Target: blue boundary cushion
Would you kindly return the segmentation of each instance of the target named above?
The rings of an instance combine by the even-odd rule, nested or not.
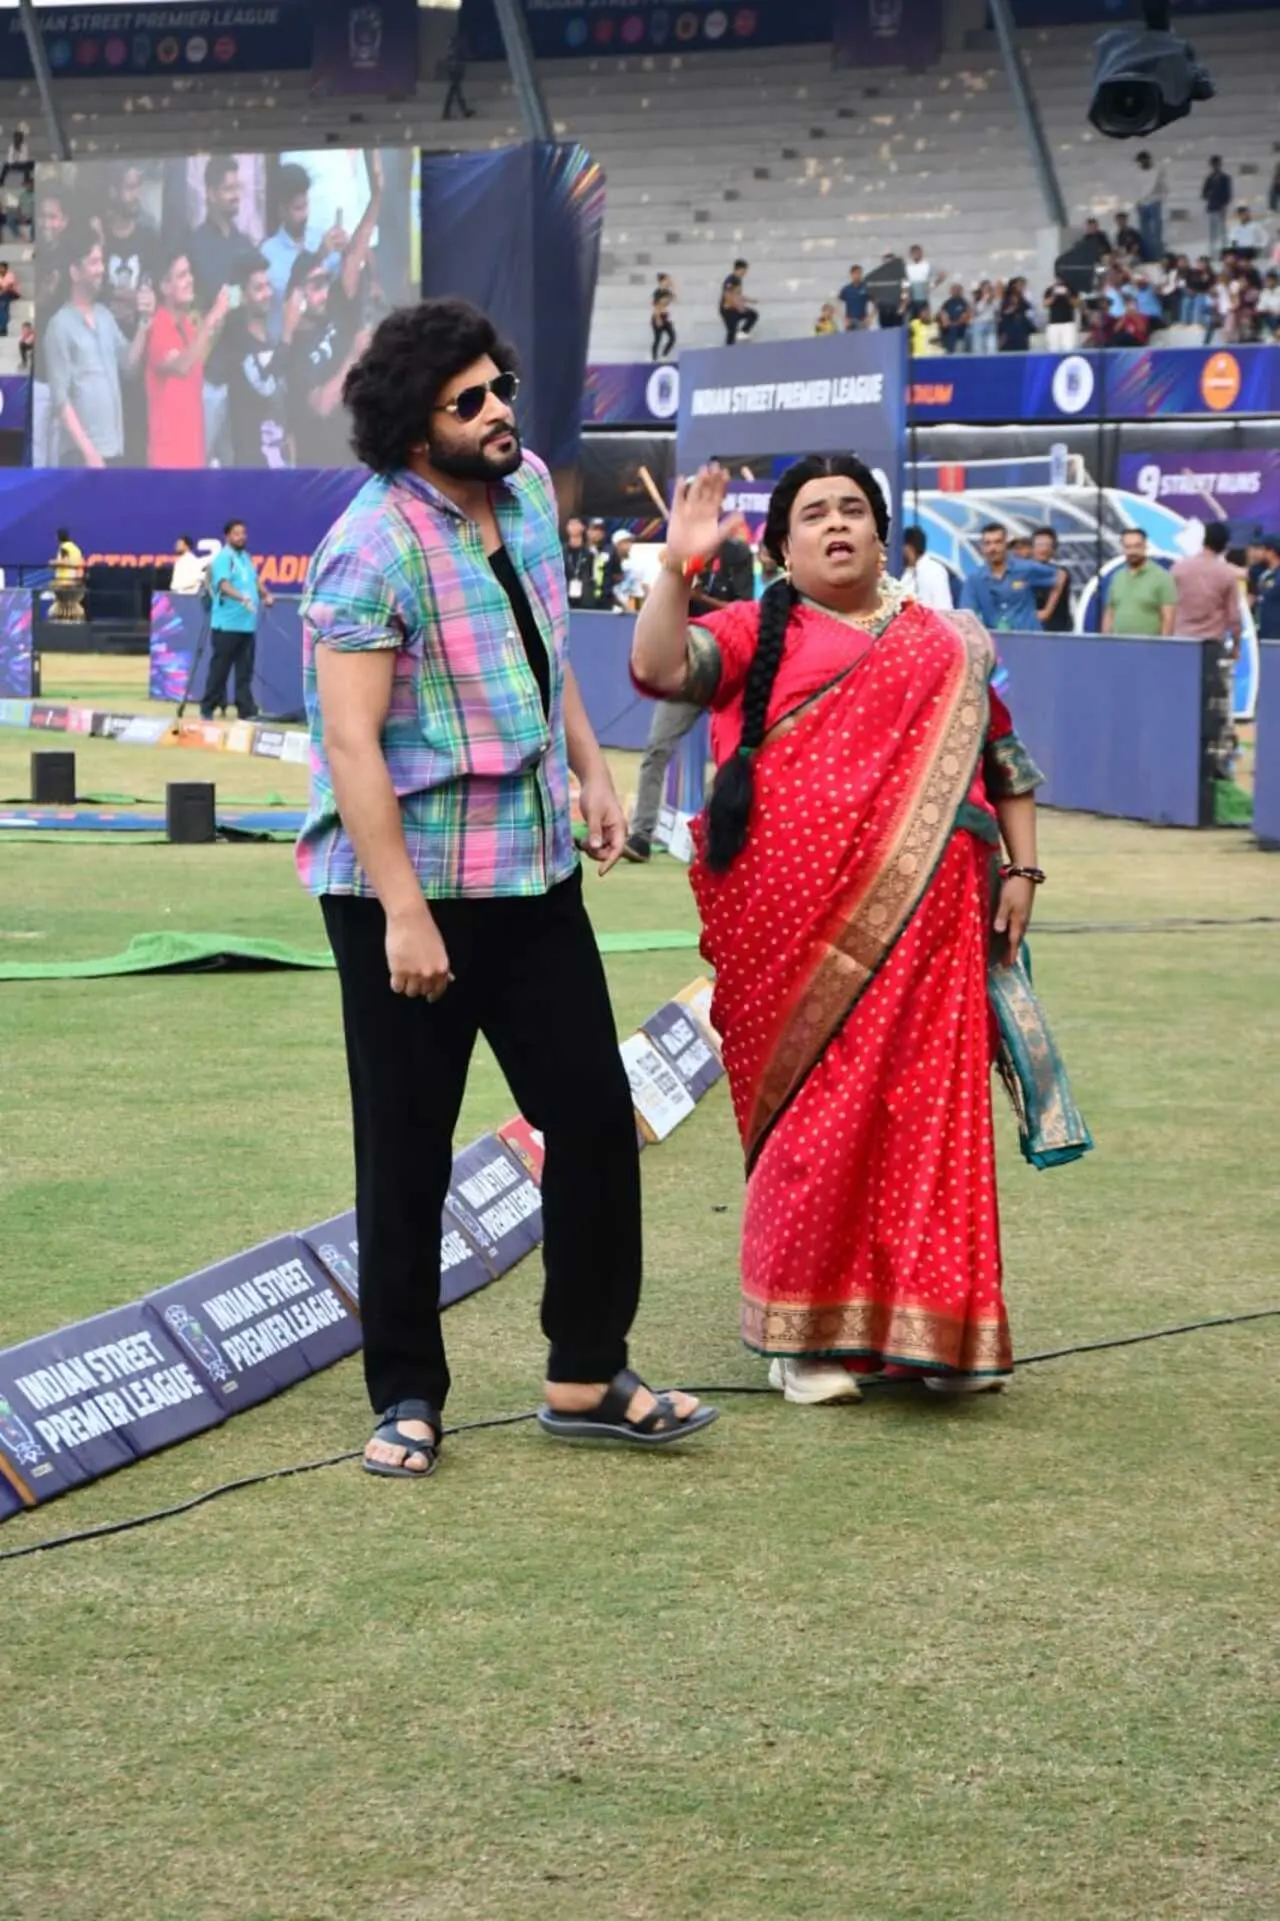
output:
[[[354,1209],[302,1230],[300,1236],[347,1300],[354,1312],[359,1314],[358,1241]],[[442,1221],[441,1252],[441,1307],[446,1308],[487,1286],[495,1276],[447,1204]]]
[[[700,1101],[723,1076],[723,1066],[701,1029],[696,1017],[688,1005],[672,1000],[643,1023],[641,1031],[649,1037],[674,1067],[681,1080],[695,1101]]]
[[[359,1326],[346,1300],[310,1249],[299,1237],[290,1234],[272,1239],[244,1253],[201,1270],[146,1297],[147,1312],[189,1356],[229,1412],[256,1404],[356,1351],[360,1343]]]
[[[35,1505],[221,1423],[224,1406],[170,1335],[147,1314],[143,1303],[132,1303],[0,1352],[0,1470],[26,1505]]]
[[[541,1243],[542,1235],[541,1193],[526,1164],[493,1133],[470,1144],[456,1156],[446,1207],[484,1258],[494,1278],[513,1267]]]

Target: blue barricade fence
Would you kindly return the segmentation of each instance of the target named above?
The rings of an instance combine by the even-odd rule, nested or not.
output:
[[[1280,639],[1261,642],[1261,667],[1256,750],[1254,806],[1254,829],[1259,842],[1264,846],[1280,852]]]

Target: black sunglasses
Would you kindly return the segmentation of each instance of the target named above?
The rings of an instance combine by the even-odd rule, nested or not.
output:
[[[491,394],[504,406],[513,405],[521,383],[515,372],[501,372],[490,381],[467,387],[460,391],[452,401],[440,405],[436,410],[451,412],[462,423],[468,423],[478,418],[484,407],[487,397]]]

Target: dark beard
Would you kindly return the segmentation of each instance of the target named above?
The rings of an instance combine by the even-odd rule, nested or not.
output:
[[[504,478],[515,472],[523,462],[523,450],[518,430],[512,428],[511,432],[514,443],[513,452],[500,457],[487,453],[484,448],[473,452],[450,452],[434,444],[428,446],[428,459],[436,470],[452,479],[468,481],[490,481]]]

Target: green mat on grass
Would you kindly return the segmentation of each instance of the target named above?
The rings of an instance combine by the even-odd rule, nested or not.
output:
[[[209,934],[194,934],[164,931],[137,935],[122,954],[68,962],[0,963],[0,982],[89,979],[154,972],[198,972],[287,968],[328,971],[334,966],[330,952],[299,949],[281,941]],[[658,930],[627,933],[607,933],[597,936],[601,953],[622,954],[672,950],[697,950],[698,934],[682,930]]]

